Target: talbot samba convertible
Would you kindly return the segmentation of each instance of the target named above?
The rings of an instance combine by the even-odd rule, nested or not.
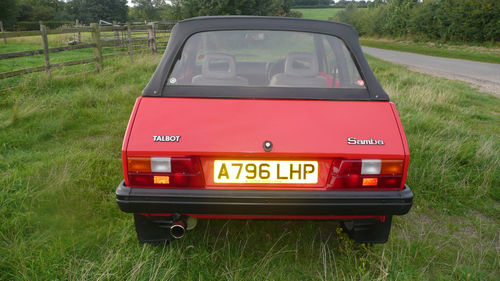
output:
[[[194,228],[197,219],[266,219],[337,220],[355,242],[382,243],[387,242],[393,215],[405,215],[412,207],[413,193],[405,183],[409,164],[409,147],[396,109],[372,72],[362,52],[356,32],[351,26],[335,22],[285,18],[259,17],[201,17],[180,21],[173,28],[168,46],[152,78],[135,103],[125,135],[122,150],[124,180],[116,190],[117,203],[123,212],[133,213],[138,240],[148,243],[164,243],[184,236],[185,231]]]

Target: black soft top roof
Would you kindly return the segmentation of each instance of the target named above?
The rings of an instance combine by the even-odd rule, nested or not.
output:
[[[166,85],[167,78],[187,39],[193,34],[206,31],[231,30],[275,30],[307,32],[336,36],[345,42],[346,46],[351,52],[368,89],[364,93],[351,89],[345,89],[345,94],[340,93],[332,94],[330,89],[314,89],[308,88],[307,91],[317,91],[320,97],[315,99],[323,99],[346,100],[390,100],[374,75],[367,62],[361,49],[357,32],[351,25],[330,21],[277,17],[241,16],[215,16],[213,17],[197,17],[179,21],[172,30],[168,45],[157,68],[151,79],[143,91],[142,96],[171,96],[238,98],[239,93],[242,93],[240,97],[250,98],[276,98],[276,95],[272,96],[266,95],[271,91],[277,91],[278,88],[238,87],[238,93],[234,92],[235,87],[221,86],[206,86],[200,91],[200,86]],[[309,96],[305,97],[299,94],[305,90],[299,88],[295,91],[289,87],[281,98],[310,98]],[[197,91],[203,92],[197,95]]]

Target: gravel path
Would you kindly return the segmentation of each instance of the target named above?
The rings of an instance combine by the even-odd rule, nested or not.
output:
[[[500,64],[478,62],[458,59],[454,59],[430,56],[405,52],[396,51],[367,47],[362,47],[363,51],[367,54],[390,62],[406,66],[411,70],[442,77],[465,81],[477,86],[482,91],[492,93],[500,98]]]

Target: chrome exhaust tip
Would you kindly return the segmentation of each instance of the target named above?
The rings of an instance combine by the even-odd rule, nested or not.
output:
[[[170,228],[170,233],[173,238],[178,239],[182,238],[184,236],[185,232],[185,228],[183,224],[181,223],[174,223]]]

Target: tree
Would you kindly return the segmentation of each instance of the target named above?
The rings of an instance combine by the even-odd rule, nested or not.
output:
[[[308,6],[312,7],[319,6],[327,6],[329,5],[331,1],[329,0],[294,0],[294,1],[293,5],[296,6],[306,7]]]
[[[18,3],[20,9],[19,14],[17,20],[22,21],[38,21],[42,20],[45,21],[52,20],[56,17],[58,13],[63,11],[64,7],[64,2],[56,0],[19,0]]]
[[[144,20],[150,21],[166,19],[167,15],[167,11],[170,7],[165,0],[132,0],[134,7],[130,9],[129,18],[133,20],[143,21]]]
[[[13,26],[12,25],[16,23],[16,18],[18,15],[19,10],[17,5],[16,0],[3,0],[1,1],[0,2],[0,19],[3,23],[5,27]]]
[[[496,0],[427,0],[423,1],[413,0],[377,0],[366,9],[359,9],[351,2],[346,9],[336,14],[336,19],[353,25],[361,35],[381,35],[397,37],[409,37],[415,40],[436,40],[444,42],[450,41],[455,42],[500,42],[500,1]]]
[[[114,21],[125,22],[127,19],[128,8],[127,4],[127,0],[73,0],[68,3],[69,12],[82,22],[85,23],[97,22],[100,20],[104,20],[109,22]]]
[[[0,21],[2,21],[4,25],[5,26],[9,26],[13,25],[16,21],[16,18],[18,14],[19,10],[17,5],[16,0],[4,0],[0,1]]]
[[[237,1],[233,0],[173,0],[170,15],[172,19],[180,19],[198,16],[229,15],[248,15],[271,16],[288,16],[292,15],[290,10],[293,2],[293,0],[241,0]]]

